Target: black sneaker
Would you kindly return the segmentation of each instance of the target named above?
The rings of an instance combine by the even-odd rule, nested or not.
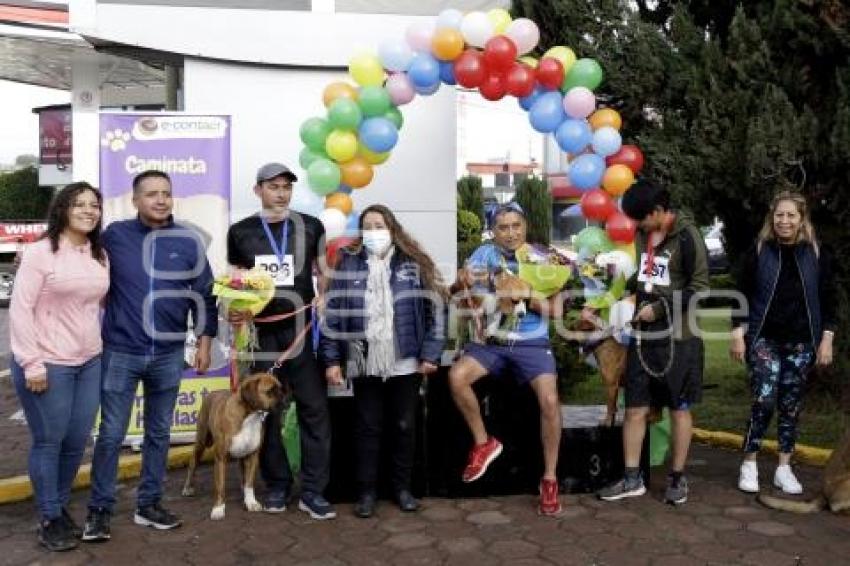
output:
[[[159,530],[169,530],[180,526],[183,522],[177,516],[163,508],[159,503],[137,508],[134,517],[135,524],[142,526],[149,526]]]
[[[372,516],[374,512],[376,504],[376,497],[374,493],[370,492],[362,493],[354,506],[354,515],[361,518],[368,518]]]
[[[619,481],[604,488],[597,492],[597,497],[602,500],[607,501],[615,501],[626,498],[642,496],[647,492],[642,477],[639,476],[635,479],[624,478]]]
[[[283,489],[271,490],[267,495],[263,506],[263,510],[268,513],[281,513],[285,511],[289,497],[287,490]]]
[[[309,514],[312,519],[319,520],[333,519],[337,516],[332,506],[322,495],[310,492],[303,492],[299,501],[299,509]]]
[[[75,538],[80,539],[83,533],[82,529],[74,520],[68,511],[64,506],[62,512],[61,518],[67,527],[71,532]]]
[[[673,478],[668,476],[668,484],[665,493],[665,503],[673,505],[680,505],[686,503],[688,496],[688,484],[687,479],[684,475],[679,477],[678,481],[674,481]]]
[[[61,516],[54,519],[42,521],[39,525],[38,530],[38,539],[40,544],[50,551],[58,552],[72,550],[78,546],[78,542],[66,525]]]
[[[85,542],[103,542],[111,539],[110,526],[110,519],[111,515],[109,511],[103,508],[90,509],[86,518],[81,539]]]

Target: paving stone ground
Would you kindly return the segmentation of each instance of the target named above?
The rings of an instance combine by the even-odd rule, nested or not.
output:
[[[166,505],[185,519],[183,528],[162,533],[132,525],[133,481],[121,486],[111,543],[84,546],[65,554],[46,554],[36,544],[34,511],[31,501],[0,507],[0,564],[194,564],[206,566],[240,564],[386,565],[443,564],[473,566],[480,564],[621,566],[726,565],[808,566],[850,564],[850,517],[821,513],[803,516],[768,510],[734,487],[739,455],[731,451],[696,445],[689,466],[691,493],[688,504],[675,508],[661,503],[664,479],[661,469],[654,475],[649,495],[619,503],[602,503],[589,494],[563,496],[565,514],[559,519],[537,517],[533,494],[481,499],[424,499],[419,514],[403,514],[389,501],[380,501],[376,517],[364,520],[353,517],[350,503],[337,505],[338,519],[317,523],[292,507],[280,515],[247,512],[239,506],[237,472],[233,464],[228,477],[228,506],[225,521],[209,521],[211,468],[204,466],[199,472],[199,496],[184,499],[179,494],[184,472],[179,470],[168,473]],[[808,489],[817,487],[820,470],[801,467],[800,474]],[[72,511],[80,521],[85,511],[85,491],[74,494]],[[769,479],[768,458],[762,462],[762,477]]]

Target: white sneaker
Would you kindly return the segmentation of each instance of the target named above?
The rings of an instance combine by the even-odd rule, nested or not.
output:
[[[738,484],[738,488],[742,491],[749,493],[759,493],[758,470],[757,463],[754,461],[745,461],[741,463]]]
[[[779,465],[776,469],[774,477],[774,485],[785,493],[795,495],[800,494],[804,491],[802,486],[795,476],[790,466],[791,465]]]

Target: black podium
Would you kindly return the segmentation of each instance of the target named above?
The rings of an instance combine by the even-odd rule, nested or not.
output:
[[[485,475],[474,483],[462,483],[461,476],[472,442],[472,437],[451,396],[448,384],[448,367],[443,365],[438,372],[425,380],[417,414],[417,444],[412,488],[416,497],[468,497],[536,493],[543,468],[539,408],[533,390],[527,386],[520,386],[509,376],[487,376],[474,385],[480,404],[487,431],[501,440],[504,446],[502,455],[492,463]],[[562,492],[591,492],[623,476],[622,426],[607,427],[596,424],[597,420],[571,423],[571,413],[580,409],[566,406],[557,473]],[[330,483],[327,494],[329,500],[337,502],[353,501],[357,496],[354,476],[353,399],[332,397],[329,401],[333,434]],[[642,453],[641,467],[647,482],[649,477],[649,436],[647,432]],[[390,497],[386,461],[379,479],[382,497]]]

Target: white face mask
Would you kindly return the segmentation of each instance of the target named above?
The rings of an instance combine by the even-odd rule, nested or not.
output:
[[[376,230],[364,230],[362,233],[362,243],[370,253],[379,255],[384,253],[388,249],[392,242],[389,230],[385,229],[378,229]]]

